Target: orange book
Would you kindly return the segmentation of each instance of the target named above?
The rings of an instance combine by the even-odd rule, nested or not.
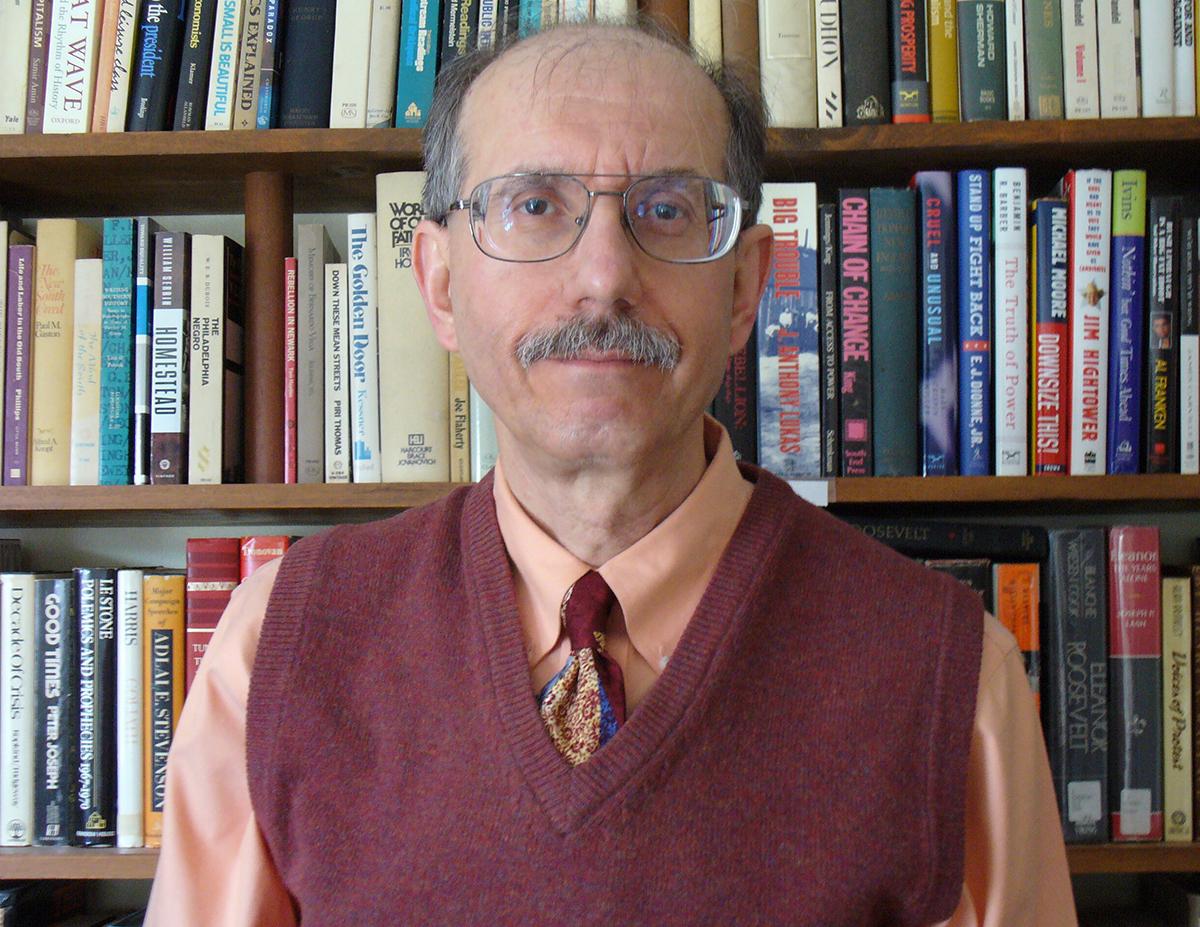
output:
[[[116,50],[118,16],[121,4],[118,0],[104,0],[97,63],[97,75],[91,125],[91,132],[107,132]]]
[[[184,699],[185,664],[185,612],[186,574],[180,570],[148,570],[144,572],[143,589],[145,720],[145,757],[144,814],[145,847],[161,847],[167,759]]]
[[[1040,640],[1039,636],[1040,568],[1039,563],[995,563],[993,567],[993,591],[996,618],[1014,635],[1021,650],[1033,695],[1040,712]]]

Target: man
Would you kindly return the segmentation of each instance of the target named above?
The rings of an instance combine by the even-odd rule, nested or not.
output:
[[[712,79],[677,48],[633,29],[570,26],[518,43],[481,70],[469,64],[442,76],[427,138],[426,220],[417,231],[414,267],[438,339],[461,356],[497,421],[500,461],[492,477],[439,503],[371,526],[345,527],[306,541],[237,591],[190,695],[169,764],[166,835],[149,914],[151,926],[319,924],[849,924],[1060,925],[1075,923],[1069,881],[1042,741],[1016,644],[964,589],[905,560],[798,500],[783,483],[754,468],[737,469],[726,434],[704,414],[730,355],[747,340],[769,267],[770,231],[754,224],[763,149],[762,115],[736,82]]]

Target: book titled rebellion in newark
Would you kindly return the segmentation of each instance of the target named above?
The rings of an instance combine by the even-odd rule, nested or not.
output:
[[[81,846],[116,846],[116,754],[116,666],[117,646],[116,623],[116,570],[108,568],[75,568],[74,573],[75,617],[79,650],[79,698],[76,812],[77,816],[74,844]]]
[[[145,721],[144,814],[145,846],[161,847],[166,781],[167,759],[184,698],[185,660],[185,572],[176,570],[146,570],[143,579]]]
[[[77,744],[74,729],[78,711],[79,657],[73,606],[73,579],[69,574],[36,575],[34,581],[36,694],[33,701],[35,726],[34,747],[34,808],[32,844],[42,846],[67,846],[74,841],[76,827],[75,798]]]

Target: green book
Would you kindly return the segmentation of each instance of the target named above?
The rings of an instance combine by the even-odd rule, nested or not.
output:
[[[1061,0],[1024,0],[1028,115],[1030,119],[1060,119],[1064,118]]]
[[[1007,79],[1004,0],[958,0],[958,50],[961,114],[962,121],[1007,120]]]

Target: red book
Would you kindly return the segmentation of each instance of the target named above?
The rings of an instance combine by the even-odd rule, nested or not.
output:
[[[291,542],[290,536],[249,536],[241,538],[240,559],[240,576],[243,581],[250,576],[254,571],[285,554]]]
[[[285,261],[285,348],[284,393],[284,483],[296,483],[298,466],[297,425],[297,343],[298,331],[297,283],[298,263],[296,257],[287,257]]]
[[[1112,841],[1161,841],[1163,837],[1163,721],[1161,691],[1161,569],[1158,527],[1118,526],[1109,530],[1109,634],[1110,696],[1109,733]]]
[[[185,691],[190,690],[191,684],[213,634],[234,590],[240,581],[239,538],[193,538],[186,541],[186,664]]]

